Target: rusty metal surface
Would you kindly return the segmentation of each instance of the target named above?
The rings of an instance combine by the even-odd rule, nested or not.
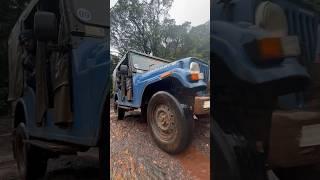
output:
[[[194,110],[194,114],[199,115],[209,114],[210,112],[210,108],[206,109],[203,108],[203,106],[204,102],[210,100],[210,97],[208,96],[196,96],[194,100],[194,104],[193,106]]]
[[[290,111],[276,111],[273,115],[272,124],[270,144],[269,161],[270,165],[276,167],[295,167],[305,165],[315,164],[320,163],[320,147],[318,144],[317,146],[301,147],[299,143],[301,136],[301,131],[303,126],[308,125],[320,124],[320,113],[316,112]]]

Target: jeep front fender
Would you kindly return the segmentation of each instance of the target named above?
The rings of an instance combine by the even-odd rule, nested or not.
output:
[[[276,80],[289,78],[294,77],[309,79],[309,76],[306,70],[303,66],[299,64],[296,58],[286,58],[279,64],[271,67],[265,68],[259,67],[252,62],[246,53],[244,49],[243,44],[257,38],[269,35],[260,30],[252,28],[245,28],[228,23],[220,21],[214,21],[213,30],[213,34],[211,35],[212,45],[212,52],[220,58],[214,60],[220,61],[227,66],[230,71],[239,79],[252,84],[260,84]]]
[[[187,76],[189,72],[186,71],[186,70],[178,68],[175,69],[171,70],[170,69],[171,75],[169,76],[164,78],[160,78],[161,75],[158,76],[148,80],[148,83],[145,83],[142,88],[142,90],[141,92],[137,92],[139,98],[135,99],[137,100],[133,102],[134,106],[139,107],[142,105],[142,98],[146,92],[149,87],[153,87],[151,86],[158,84],[156,83],[161,83],[169,79],[176,80],[183,88],[188,89],[189,89],[195,92],[205,90],[207,86],[207,83],[202,80],[196,81],[198,82],[193,82],[189,81]]]

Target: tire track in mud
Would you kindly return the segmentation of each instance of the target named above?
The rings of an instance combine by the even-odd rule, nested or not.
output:
[[[202,179],[210,179],[210,159],[207,158],[204,154],[200,152],[193,146],[191,146],[184,152],[176,156],[177,160],[178,159],[185,170],[189,171],[191,175],[197,178]]]
[[[140,122],[140,112],[134,112],[126,113],[125,120],[118,120],[112,109],[110,115],[110,154],[111,160],[110,169],[111,179],[191,179],[210,179],[209,130],[209,126],[200,123],[196,123],[196,128],[192,142],[188,149],[180,154],[176,155],[170,155],[159,149],[153,141],[146,122]]]

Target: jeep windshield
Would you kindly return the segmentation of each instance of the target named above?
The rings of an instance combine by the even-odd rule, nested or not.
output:
[[[165,65],[169,63],[164,60],[162,60],[150,57],[137,54],[133,53],[131,53],[132,64],[135,69],[136,69],[138,73],[142,71],[144,72],[147,71],[153,70],[160,67]]]
[[[107,1],[95,0],[89,0],[91,1],[85,0],[73,0],[74,14],[82,23],[106,27],[108,22],[107,23],[108,20],[107,15],[108,17],[106,6],[107,8]]]

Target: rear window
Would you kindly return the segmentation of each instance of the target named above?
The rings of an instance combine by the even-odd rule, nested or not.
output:
[[[88,24],[102,26],[106,27],[108,23],[107,20],[108,20],[107,15],[108,17],[107,10],[107,1],[95,0],[73,0],[74,12],[75,16],[82,22]]]

